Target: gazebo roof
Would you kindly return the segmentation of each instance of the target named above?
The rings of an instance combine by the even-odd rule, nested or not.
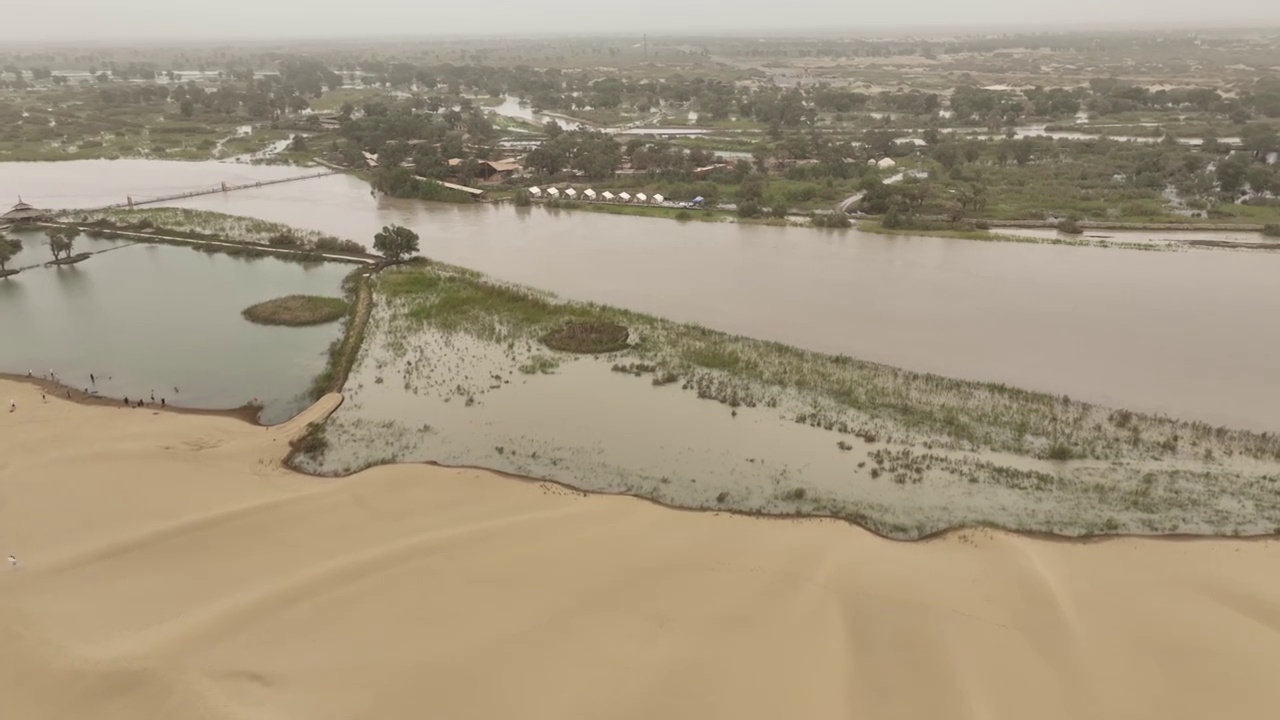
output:
[[[38,209],[24,202],[19,197],[19,202],[8,212],[1,216],[0,220],[13,221],[18,221],[42,218],[48,214],[47,211]]]

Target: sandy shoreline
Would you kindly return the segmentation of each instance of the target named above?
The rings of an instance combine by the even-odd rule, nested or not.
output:
[[[253,425],[262,426],[257,419],[262,407],[248,403],[240,408],[222,409],[189,408],[167,402],[163,405],[155,403],[146,403],[143,407],[125,406],[124,399],[85,392],[59,382],[40,377],[0,372],[0,382],[5,381],[33,386],[48,396],[82,405],[142,410],[178,414],[234,418]]]
[[[19,410],[0,413],[0,552],[19,556],[19,569],[0,568],[0,697],[8,714],[23,718],[285,718],[556,717],[1179,718],[1262,715],[1280,699],[1270,671],[1280,665],[1280,543],[1273,541],[1131,539],[1067,543],[975,529],[916,544],[887,541],[833,520],[762,520],[724,514],[671,511],[625,497],[586,496],[547,483],[517,482],[486,472],[414,465],[380,467],[340,480],[310,478],[281,466],[291,437],[340,402],[332,394],[288,424],[262,429],[228,417],[135,411],[41,399],[35,386],[0,380]]]

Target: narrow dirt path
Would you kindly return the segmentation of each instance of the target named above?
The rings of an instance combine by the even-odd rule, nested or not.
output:
[[[356,360],[373,307],[372,286],[373,276],[386,266],[382,263],[357,271],[355,307],[351,322],[345,334],[335,362],[332,376],[324,391],[328,393],[340,393],[347,380]]]

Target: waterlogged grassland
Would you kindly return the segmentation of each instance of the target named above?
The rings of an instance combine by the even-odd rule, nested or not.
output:
[[[922,227],[886,228],[881,220],[857,220],[856,229],[863,232],[887,235],[925,237],[945,237],[980,241],[1062,245],[1158,251],[1175,251],[1183,248],[1175,241],[1129,242],[1102,238],[1078,237],[1068,237],[1058,234],[1043,236],[1021,234],[1016,230],[996,232],[969,226],[949,224],[939,222]]]
[[[561,301],[544,293],[493,282],[471,271],[434,264],[389,269],[376,279],[376,301],[365,344],[345,390],[348,400],[295,462],[301,469],[340,475],[380,462],[423,461],[479,466],[564,482],[592,491],[632,493],[678,506],[842,517],[892,537],[914,538],[955,526],[981,524],[1070,535],[1115,532],[1229,534],[1271,533],[1280,527],[1280,437],[1244,432],[1114,410],[999,385],[955,380],[738,337],[606,307]],[[541,342],[550,332],[576,323],[627,327],[630,345],[599,357],[559,352]]]
[[[251,218],[208,211],[178,208],[143,208],[139,209],[119,209],[70,215],[62,219],[72,224],[136,232],[170,233],[253,244],[272,245],[285,248],[309,249],[321,252],[364,254],[367,250],[359,244],[319,232],[294,228],[284,225]]]

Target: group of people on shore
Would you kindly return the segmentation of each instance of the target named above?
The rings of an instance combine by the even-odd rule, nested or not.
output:
[[[167,398],[162,396],[157,404],[157,400],[154,389],[151,389],[149,403],[140,398],[134,402],[127,396],[122,399],[122,404],[127,407],[142,407],[158,405],[163,408],[168,407]],[[54,370],[50,369],[47,373],[40,375],[43,380],[63,385],[67,399],[72,399],[72,390],[64,384]],[[86,396],[99,397],[97,387],[98,374],[89,372],[90,386],[83,388],[83,392]],[[9,411],[16,412],[16,400],[11,399]],[[28,370],[27,377],[31,379],[35,378],[34,371]],[[47,394],[42,391],[41,396],[42,401],[47,401]],[[173,389],[175,394],[179,393],[179,389],[176,385]],[[108,381],[112,380],[113,376],[106,376]]]

